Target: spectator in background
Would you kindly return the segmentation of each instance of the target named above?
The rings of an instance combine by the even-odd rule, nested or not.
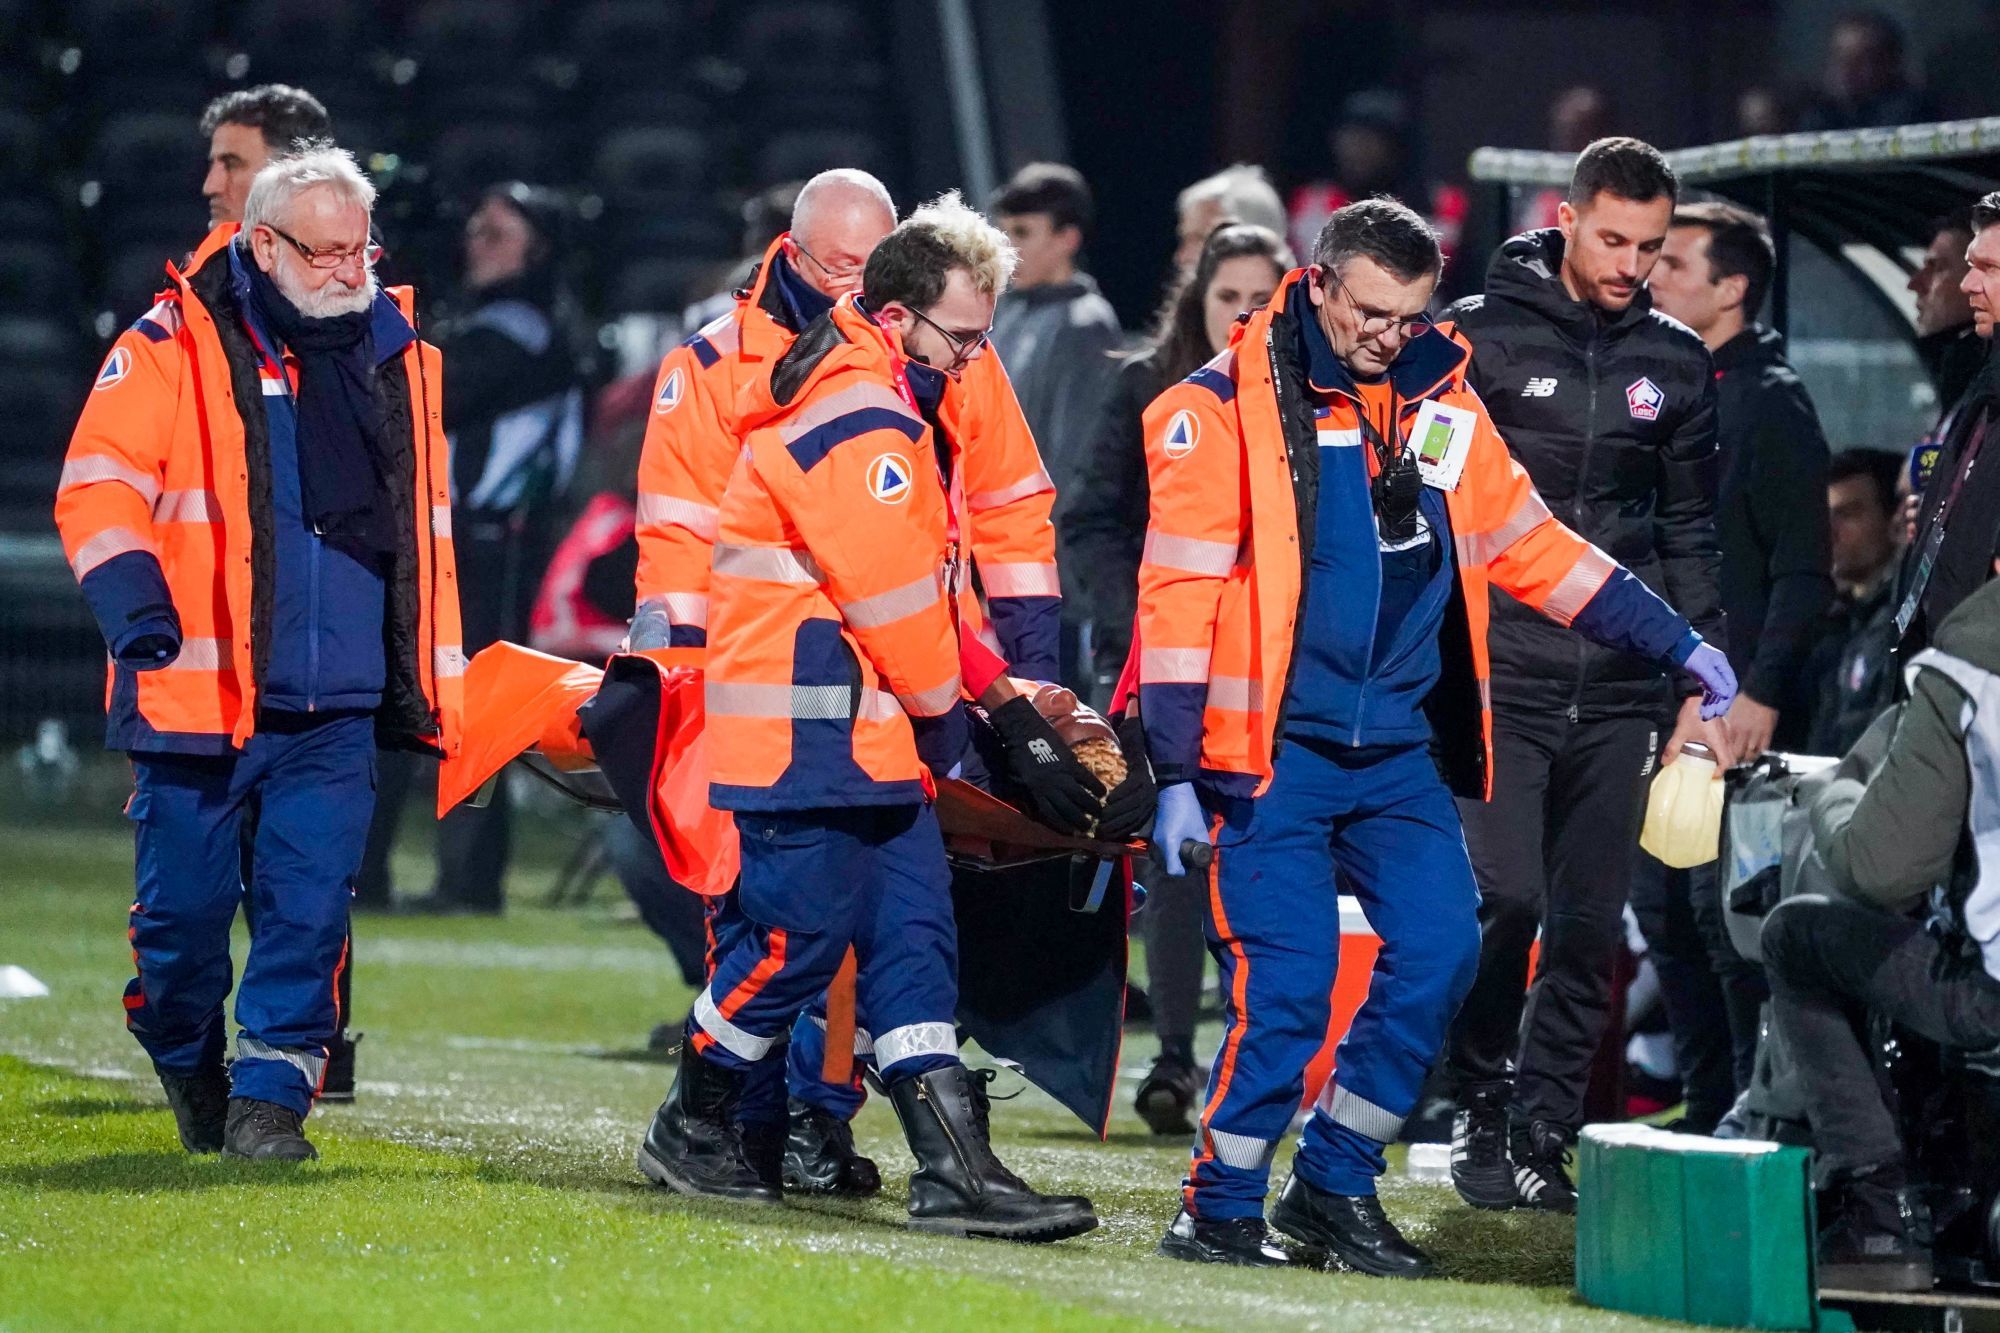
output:
[[[1059,529],[1067,545],[1077,598],[1093,626],[1097,684],[1114,684],[1128,653],[1136,604],[1138,568],[1149,516],[1149,484],[1142,423],[1145,408],[1166,386],[1179,382],[1225,349],[1238,316],[1265,306],[1295,260],[1278,235],[1265,227],[1227,222],[1210,235],[1191,274],[1183,278],[1163,305],[1143,346],[1120,362],[1092,442],[1080,488],[1060,500]],[[1156,1134],[1187,1135],[1194,1131],[1189,1117],[1202,1084],[1192,1047],[1206,957],[1204,931],[1206,876],[1168,878],[1157,865],[1143,879],[1151,890],[1140,918],[1146,946],[1148,989],[1160,1050],[1134,1099],[1138,1112]]]
[[[1780,135],[1791,132],[1796,128],[1798,116],[1794,98],[1782,88],[1770,85],[1758,85],[1745,89],[1738,97],[1735,110],[1735,134],[1744,137]]]
[[[1587,145],[1611,133],[1613,106],[1607,94],[1593,85],[1577,85],[1564,89],[1550,101],[1547,114],[1548,151],[1567,154],[1580,153]],[[1550,188],[1534,192],[1522,200],[1516,215],[1516,231],[1524,231],[1557,226],[1558,210],[1567,193],[1562,188]]]
[[[1823,617],[1818,643],[1805,676],[1818,695],[1805,751],[1818,755],[1843,755],[1898,693],[1893,663],[1895,571],[1901,548],[1899,480],[1904,471],[1905,456],[1891,451],[1853,448],[1834,455],[1828,475],[1827,502],[1831,534],[1831,572],[1837,595]]]
[[[213,99],[206,107],[200,121],[201,134],[208,140],[207,170],[201,190],[209,208],[211,224],[240,222],[251,181],[273,156],[296,151],[312,142],[332,139],[332,125],[327,111],[317,98],[302,89],[275,83],[237,90]]]
[[[543,188],[512,182],[488,188],[466,224],[464,282],[467,311],[440,323],[436,337],[448,360],[443,422],[450,447],[460,595],[468,658],[497,640],[527,641],[531,606],[550,551],[555,503],[567,487],[582,445],[585,373],[556,264],[566,211],[560,198]],[[497,914],[504,906],[504,879],[510,853],[509,800],[504,781],[484,808],[460,806],[440,821],[437,833],[437,876],[433,894],[404,904],[407,910]],[[409,770],[383,777],[377,821],[384,831],[373,850],[386,859]],[[387,865],[372,868],[387,882]]]
[[[1974,237],[1970,206],[1943,215],[1932,223],[1924,257],[1906,285],[1915,296],[1917,345],[1919,354],[1937,389],[1941,412],[1957,402],[1985,362],[1988,343],[1976,332],[1970,301],[1962,285],[1968,268],[1966,253]]]
[[[1828,447],[1810,398],[1785,357],[1783,335],[1756,322],[1776,271],[1773,245],[1763,218],[1730,204],[1708,202],[1679,207],[1649,286],[1656,308],[1690,326],[1709,349],[1716,372],[1718,445],[1722,463],[1716,521],[1722,550],[1722,601],[1730,630],[1728,650],[1742,687],[1728,717],[1739,757],[1752,758],[1773,744],[1795,747],[1805,734],[1808,699],[1792,693],[1829,595],[1827,515],[1820,503],[1828,465]]]
[[[1732,204],[1708,202],[1680,206],[1648,284],[1656,308],[1692,327],[1714,358],[1721,474],[1717,521],[1729,655],[1742,687],[1726,717],[1739,758],[1753,758],[1774,745],[1795,750],[1807,733],[1812,695],[1800,687],[1814,632],[1830,595],[1827,512],[1822,504],[1829,453],[1814,407],[1785,356],[1782,335],[1756,322],[1775,273],[1775,250],[1763,219]],[[1750,1082],[1767,990],[1760,966],[1737,953],[1727,936],[1714,863],[1674,870],[1645,857],[1634,885],[1634,901],[1664,992],[1686,1095],[1688,1129],[1712,1133]]]
[[[1411,179],[1410,116],[1406,98],[1390,89],[1372,89],[1349,95],[1327,132],[1327,146],[1333,170],[1331,178],[1309,182],[1294,190],[1289,207],[1289,239],[1296,253],[1309,253],[1328,217],[1346,204],[1380,194],[1416,199],[1424,190]],[[1469,202],[1463,189],[1442,183],[1428,191],[1426,212],[1448,262],[1463,230]]]
[[[1115,311],[1077,261],[1093,219],[1093,199],[1081,174],[1067,165],[1034,162],[1018,171],[996,195],[990,210],[1020,256],[1015,281],[998,300],[991,341],[1011,376],[1019,402],[1059,497],[1076,486],[1103,399],[1116,367],[1111,357],[1124,338]],[[1086,689],[1088,672],[1079,660],[1081,612],[1065,614],[1059,669],[1065,682]],[[1067,553],[1059,553],[1060,565],[1075,568]]]
[[[1185,187],[1177,197],[1177,245],[1174,256],[1175,271],[1182,276],[1192,271],[1210,234],[1226,220],[1263,227],[1282,237],[1287,231],[1287,214],[1281,198],[1262,167],[1245,163],[1238,163]]]
[[[1897,125],[1936,119],[1934,108],[1908,75],[1904,32],[1894,19],[1881,10],[1853,10],[1836,19],[1830,33],[1820,92],[1801,117],[1802,130],[1821,131]]]
[[[1904,662],[1928,645],[1932,629],[1987,579],[1995,532],[2000,530],[2000,468],[1975,466],[1993,426],[1996,408],[1991,356],[1946,413],[1933,435],[1940,447],[1918,504],[1912,543],[1901,580],[1896,618],[1897,655]],[[1959,284],[1971,308],[1975,335],[1990,348],[2000,296],[2000,190],[1984,195],[1971,209],[1972,240],[1966,251],[1967,269]]]
[[[687,308],[680,319],[683,331],[690,333],[735,310],[737,290],[753,284],[756,268],[773,242],[787,230],[804,180],[792,180],[765,188],[745,200],[741,208],[743,227],[740,243],[740,258],[732,262],[716,287]]]

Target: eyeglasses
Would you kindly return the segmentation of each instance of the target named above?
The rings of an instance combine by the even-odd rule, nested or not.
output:
[[[823,272],[830,281],[841,285],[859,280],[863,273],[865,265],[857,265],[850,267],[837,269],[829,266],[812,254],[796,237],[791,237],[790,244]]]
[[[1434,327],[1434,321],[1427,311],[1409,316],[1371,310],[1359,305],[1337,275],[1329,269],[1321,269],[1322,291],[1330,286],[1338,289],[1359,320],[1359,335],[1364,339],[1377,337],[1394,329],[1405,339],[1418,337]]]
[[[991,328],[972,334],[955,334],[913,307],[910,312],[914,317],[935,330],[954,348],[954,358],[943,369],[948,373],[958,371],[991,342]]]
[[[365,267],[371,267],[380,259],[384,247],[371,243],[356,249],[332,248],[316,248],[309,246],[272,224],[263,223],[268,230],[294,247],[311,268],[325,270],[337,269],[351,260],[357,260]]]

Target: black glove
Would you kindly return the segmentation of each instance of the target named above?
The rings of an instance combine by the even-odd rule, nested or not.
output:
[[[1114,728],[1128,769],[1127,776],[1106,796],[1097,834],[1108,841],[1123,841],[1146,827],[1153,817],[1157,796],[1157,788],[1147,755],[1142,728],[1136,717],[1121,718]]]
[[[1057,831],[1077,835],[1093,833],[1103,811],[1104,790],[1025,695],[1016,697],[989,712],[989,722],[1001,741],[1009,775],[1024,790],[1033,815]]]

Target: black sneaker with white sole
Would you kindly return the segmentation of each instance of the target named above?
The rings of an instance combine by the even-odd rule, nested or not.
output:
[[[1519,1206],[1542,1211],[1573,1214],[1577,1207],[1576,1188],[1567,1170],[1572,1157],[1570,1132],[1564,1127],[1536,1120],[1512,1125],[1508,1144]]]
[[[1207,1220],[1194,1218],[1183,1209],[1179,1212],[1159,1243],[1157,1251],[1161,1256],[1184,1261],[1264,1268],[1289,1266],[1291,1257],[1271,1233],[1262,1216]]]
[[[1507,1089],[1470,1091],[1453,1119],[1450,1162],[1451,1180],[1460,1198],[1473,1207],[1491,1210],[1512,1210],[1518,1200],[1514,1169],[1508,1152]]]

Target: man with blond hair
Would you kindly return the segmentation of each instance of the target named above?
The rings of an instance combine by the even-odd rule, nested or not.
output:
[[[983,357],[996,299],[1011,276],[1015,255],[1005,238],[951,194],[912,214],[868,255],[861,287],[812,324],[743,394],[744,443],[719,504],[706,623],[710,804],[734,812],[742,846],[739,900],[746,927],[720,946],[711,980],[691,1011],[680,1070],[639,1151],[640,1170],[676,1192],[771,1204],[781,1196],[747,1154],[736,1112],[747,1083],[854,950],[858,1011],[868,1014],[876,1065],[917,1162],[908,1200],[913,1228],[952,1234],[1047,1242],[1096,1226],[1088,1199],[1039,1195],[1005,1169],[989,1147],[984,1083],[961,1063],[956,1042],[956,947],[946,855],[929,792],[967,749],[969,688],[989,711],[1002,765],[1022,785],[1086,822],[1100,815],[1104,793],[1007,679],[961,680],[961,563],[940,407],[948,385]]]
[[[328,1045],[340,1028],[349,895],[372,809],[376,739],[441,756],[457,746],[463,671],[440,412],[440,356],[413,333],[411,292],[378,289],[368,228],[375,190],[345,152],[327,147],[276,159],[255,177],[242,218],[212,230],[161,300],[118,339],[97,375],[69,449],[54,509],[66,552],[111,653],[107,746],[130,753],[136,789],[126,810],[137,825],[137,885],[130,932],[137,972],[123,996],[128,1026],[153,1060],[189,1151],[297,1161],[317,1156],[301,1127],[325,1076]],[[251,945],[237,994],[236,1060],[225,1071],[223,1003],[230,988],[229,933],[249,870]],[[238,859],[245,821],[255,824],[246,858]]]

